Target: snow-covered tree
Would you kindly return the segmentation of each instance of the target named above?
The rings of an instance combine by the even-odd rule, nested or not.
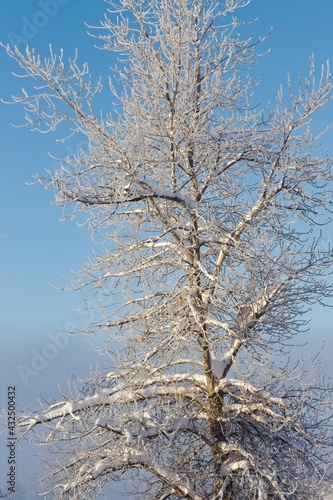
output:
[[[7,46],[7,53],[17,61],[35,85],[13,101],[25,105],[27,125],[44,133],[58,128],[87,138],[90,148],[62,161],[61,167],[41,182],[54,188],[58,205],[69,205],[72,213],[85,212],[92,231],[101,235],[103,251],[93,256],[82,269],[74,288],[92,290],[97,296],[94,307],[102,313],[84,332],[103,335],[110,358],[110,367],[106,373],[96,373],[56,404],[45,405],[38,414],[23,416],[20,426],[54,453],[44,487],[57,498],[94,498],[122,479],[132,497],[193,500],[290,498],[295,499],[323,498],[333,479],[330,468],[332,443],[330,391],[316,372],[288,364],[288,353],[296,336],[304,331],[312,304],[332,296],[332,284],[327,279],[333,254],[321,251],[318,225],[329,221],[332,198],[331,159],[318,152],[318,138],[311,133],[312,114],[327,103],[333,89],[330,74],[324,68],[316,85],[312,63],[309,76],[301,80],[296,92],[291,86],[286,105],[279,90],[275,105],[263,110],[251,97],[256,85],[249,76],[258,56],[258,43],[244,34],[243,25],[235,18],[235,11],[249,3],[245,0],[108,0],[109,14],[94,33],[107,51],[118,54],[118,65],[112,69],[109,86],[113,104],[109,113],[99,113],[92,102],[102,90],[101,82],[92,83],[87,64],[80,67],[76,58],[65,64],[62,52],[43,61],[29,49],[24,54]]]

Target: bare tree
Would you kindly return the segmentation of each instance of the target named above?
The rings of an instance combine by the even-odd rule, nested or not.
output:
[[[304,331],[312,304],[332,296],[332,284],[327,278],[333,254],[320,250],[320,234],[315,227],[330,220],[332,168],[331,159],[318,153],[318,138],[312,135],[310,127],[313,113],[328,103],[333,81],[324,67],[317,86],[312,63],[309,76],[301,80],[296,91],[291,88],[286,106],[279,91],[275,106],[266,110],[251,103],[254,85],[249,75],[258,55],[258,43],[245,35],[233,12],[249,3],[245,0],[108,0],[110,12],[96,33],[105,50],[118,54],[119,64],[112,72],[110,88],[115,105],[108,115],[94,112],[93,98],[102,91],[101,83],[92,83],[87,66],[79,67],[76,58],[65,65],[62,52],[43,61],[32,51],[6,50],[35,82],[34,89],[13,100],[25,106],[28,127],[45,132],[68,126],[69,134],[82,134],[89,140],[89,151],[63,160],[61,167],[42,182],[55,189],[57,203],[87,214],[90,227],[104,238],[104,253],[92,257],[83,268],[74,288],[89,288],[96,293],[102,314],[84,332],[105,335],[111,360],[108,373],[96,373],[59,403],[44,406],[39,414],[25,416],[20,424],[56,454],[44,486],[58,498],[96,498],[112,484],[125,478],[128,491],[134,496],[161,499],[322,499],[332,483],[330,468],[332,443],[330,390],[315,372],[288,363],[288,352],[296,336]],[[113,354],[115,339],[121,347]]]

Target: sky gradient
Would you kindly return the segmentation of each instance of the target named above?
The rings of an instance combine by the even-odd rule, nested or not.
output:
[[[1,374],[0,399],[1,407],[7,407],[7,386],[15,385],[17,405],[26,404],[32,409],[38,409],[37,398],[42,395],[47,401],[57,397],[57,384],[66,391],[66,382],[73,372],[80,377],[88,376],[90,366],[103,361],[84,339],[78,336],[66,337],[62,332],[82,323],[83,315],[76,310],[82,303],[82,297],[75,293],[63,292],[50,285],[64,285],[72,270],[78,270],[91,253],[93,246],[88,230],[67,219],[60,224],[61,209],[52,205],[53,193],[36,184],[28,186],[36,171],[42,176],[44,169],[54,169],[58,163],[47,154],[59,157],[85,147],[85,143],[76,139],[64,145],[56,142],[57,132],[44,135],[30,132],[27,128],[15,128],[10,125],[24,123],[24,113],[21,107],[0,104],[2,150],[0,174],[0,332],[1,336],[0,365]],[[279,0],[254,0],[240,14],[241,19],[248,20],[258,18],[257,23],[247,25],[246,31],[257,36],[273,32],[263,44],[263,51],[270,51],[254,69],[254,76],[264,79],[256,94],[265,102],[274,100],[279,85],[287,83],[287,73],[290,72],[292,81],[296,83],[300,72],[306,75],[310,65],[310,55],[314,53],[318,75],[321,67],[329,59],[333,60],[333,1],[327,0]],[[27,41],[36,51],[46,57],[51,42],[55,53],[62,47],[68,57],[73,57],[75,48],[79,48],[79,61],[89,61],[92,75],[104,74],[105,81],[111,61],[109,53],[94,49],[95,40],[86,34],[88,25],[97,25],[106,11],[107,5],[101,0],[10,0],[3,3],[0,21],[0,40],[4,43],[17,44],[22,51]],[[332,377],[333,371],[332,309],[316,307],[312,314],[313,320],[309,334],[303,338],[310,343],[303,348],[306,357],[313,354],[326,342],[326,347],[323,353],[323,369]],[[2,50],[0,54],[0,97],[9,101],[12,94],[18,95],[25,81],[14,77],[11,73],[20,71]],[[38,462],[29,459],[31,450],[27,447],[18,453],[18,489],[33,485],[24,475],[33,473],[38,468]],[[314,129],[333,123],[333,107],[331,103],[326,109],[319,113],[314,124]],[[1,441],[0,490],[6,491],[4,446]],[[332,225],[323,228],[323,248],[333,243]],[[333,137],[331,131],[323,141],[323,150],[331,148]],[[32,498],[31,493],[21,493],[19,499]],[[103,102],[103,110],[110,104],[106,98]]]

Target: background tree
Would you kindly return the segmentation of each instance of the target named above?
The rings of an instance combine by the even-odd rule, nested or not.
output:
[[[257,56],[257,43],[245,35],[233,12],[249,3],[245,0],[109,0],[110,16],[101,23],[99,37],[105,49],[119,54],[119,65],[111,71],[110,90],[115,104],[108,114],[96,113],[92,99],[102,91],[101,82],[91,82],[87,65],[79,66],[76,58],[65,65],[62,52],[43,61],[30,50],[23,54],[6,46],[6,50],[35,82],[35,88],[13,99],[25,107],[28,126],[41,132],[66,129],[69,135],[82,134],[89,140],[89,153],[82,151],[73,158],[64,158],[61,167],[40,182],[55,189],[57,203],[87,214],[90,227],[104,239],[104,251],[85,264],[73,288],[90,288],[97,295],[102,314],[84,332],[104,335],[111,362],[107,373],[96,373],[59,403],[44,406],[40,413],[23,417],[20,424],[55,454],[44,487],[58,498],[95,498],[114,481],[132,479],[132,495],[161,499],[208,499],[321,498],[333,482],[330,469],[332,443],[330,390],[306,369],[289,367],[287,355],[290,345],[307,324],[305,314],[314,303],[332,295],[332,284],[326,280],[333,254],[321,251],[315,226],[330,220],[332,160],[318,153],[318,139],[309,130],[313,113],[327,103],[333,86],[329,73],[323,69],[318,86],[315,82],[313,62],[308,76],[283,104],[281,89],[274,109],[264,110],[252,103],[253,83],[249,75]]]

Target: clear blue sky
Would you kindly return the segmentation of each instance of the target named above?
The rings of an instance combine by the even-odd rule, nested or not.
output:
[[[64,284],[66,280],[62,276],[70,274],[71,269],[78,269],[92,251],[93,245],[87,230],[68,220],[60,224],[61,209],[51,205],[52,191],[46,191],[39,185],[27,186],[36,171],[41,174],[45,168],[54,168],[54,160],[48,157],[47,151],[60,156],[70,151],[55,142],[57,134],[40,135],[23,128],[15,129],[9,123],[23,123],[23,112],[22,108],[0,104],[1,145],[2,149],[0,175],[0,316],[1,340],[0,358],[1,381],[1,406],[6,404],[7,386],[15,384],[17,388],[17,402],[37,408],[36,398],[42,394],[47,400],[57,396],[57,382],[66,390],[66,381],[72,372],[84,377],[89,371],[89,365],[97,360],[97,355],[84,340],[73,336],[65,348],[45,347],[55,343],[50,337],[71,323],[80,324],[82,318],[74,309],[83,301],[74,293],[59,292],[48,284]],[[248,26],[248,32],[264,35],[273,27],[273,32],[263,48],[271,48],[271,53],[261,59],[255,71],[265,78],[259,92],[264,100],[274,100],[279,83],[285,84],[288,70],[295,81],[300,71],[305,74],[309,67],[309,56],[314,53],[318,68],[329,59],[333,60],[333,1],[327,0],[253,0],[250,6],[240,12],[243,19],[259,18],[257,23]],[[43,0],[8,0],[1,5],[0,38],[3,43],[18,43],[20,49],[24,48],[25,40],[39,53],[46,55],[50,42],[56,50],[63,47],[68,57],[73,56],[75,47],[79,48],[80,60],[90,61],[92,74],[107,74],[107,69],[111,62],[109,54],[94,49],[94,40],[86,36],[85,21],[94,26],[102,18],[107,6],[102,0],[53,0],[49,3]],[[309,346],[303,350],[311,353],[318,349],[325,338],[328,348],[324,355],[324,369],[333,375],[331,352],[333,348],[331,320],[332,310],[315,308]],[[18,94],[23,81],[13,77],[11,72],[18,69],[2,50],[0,54],[0,96],[9,100],[11,94]],[[45,366],[24,381],[18,367],[32,368],[35,352],[47,354],[49,358]],[[28,465],[29,450],[25,449],[19,456],[19,481],[22,486],[29,484],[23,477],[24,472],[30,472],[35,465]],[[318,116],[317,126],[333,121],[332,105]],[[0,490],[5,490],[6,463],[0,462]],[[333,243],[332,227],[325,230],[324,244]],[[325,141],[324,146],[331,147],[332,133]],[[75,150],[78,146],[77,141],[66,146]],[[1,444],[1,460],[6,458]]]

